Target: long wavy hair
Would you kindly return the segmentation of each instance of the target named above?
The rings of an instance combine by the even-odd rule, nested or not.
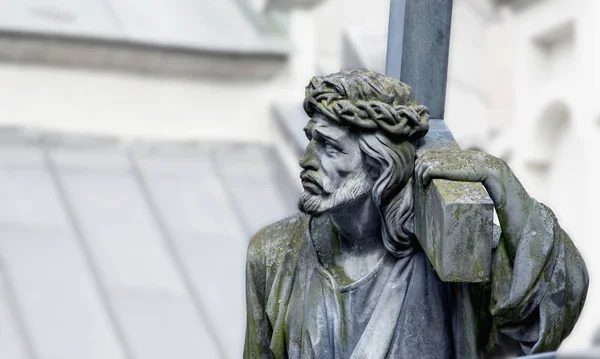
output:
[[[364,155],[368,157],[377,175],[371,194],[372,200],[379,210],[382,221],[382,232],[383,242],[387,250],[397,257],[408,256],[418,246],[414,232],[414,215],[412,187],[412,174],[414,170],[415,152],[416,143],[428,132],[429,111],[426,107],[418,104],[410,87],[396,79],[373,72],[357,70],[348,70],[322,77],[314,77],[306,88],[304,107],[307,114],[311,117],[318,111],[335,123],[359,132],[359,146]]]

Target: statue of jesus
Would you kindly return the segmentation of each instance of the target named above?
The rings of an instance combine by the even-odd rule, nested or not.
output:
[[[428,131],[428,109],[417,103],[411,88],[398,80],[372,72],[351,70],[312,79],[306,89],[304,109],[310,118],[304,130],[309,142],[300,162],[303,192],[298,203],[301,213],[263,228],[250,241],[247,258],[247,321],[244,358],[354,358],[472,358],[527,354],[556,350],[574,326],[582,310],[588,288],[588,274],[580,254],[549,208],[530,197],[506,163],[486,153],[468,150],[432,151],[416,159],[416,144]],[[501,237],[492,254],[493,262],[490,283],[449,283],[441,281],[415,237],[413,186],[416,180],[426,186],[435,178],[482,183],[493,201],[501,227]]]

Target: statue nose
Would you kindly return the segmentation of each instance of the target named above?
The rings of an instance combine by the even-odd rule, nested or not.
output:
[[[299,164],[303,169],[308,170],[318,170],[318,164],[315,149],[315,145],[311,140],[307,146],[304,152],[299,160]]]

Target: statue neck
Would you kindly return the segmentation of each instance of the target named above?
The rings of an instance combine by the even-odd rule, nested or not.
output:
[[[378,246],[382,244],[381,237],[381,220],[379,211],[371,199],[370,195],[365,195],[355,201],[352,205],[346,206],[330,214],[330,218],[335,230],[338,234],[337,239],[342,250],[354,250],[358,248],[366,250],[373,246]]]

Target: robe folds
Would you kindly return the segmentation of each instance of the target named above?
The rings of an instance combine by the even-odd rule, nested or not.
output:
[[[315,246],[315,241],[328,240],[331,224],[327,216],[314,217],[298,214],[261,229],[251,240],[248,251],[246,281],[247,319],[244,358],[302,358],[328,359],[339,358],[475,358],[500,356],[510,354],[528,354],[556,350],[564,338],[569,334],[581,312],[587,292],[588,276],[581,256],[567,235],[560,227],[552,211],[534,200],[514,254],[508,252],[502,234],[493,252],[492,274],[490,283],[443,283],[421,249],[406,257],[399,259],[388,253],[381,258],[373,271],[349,285],[339,285],[329,271],[320,263]]]

